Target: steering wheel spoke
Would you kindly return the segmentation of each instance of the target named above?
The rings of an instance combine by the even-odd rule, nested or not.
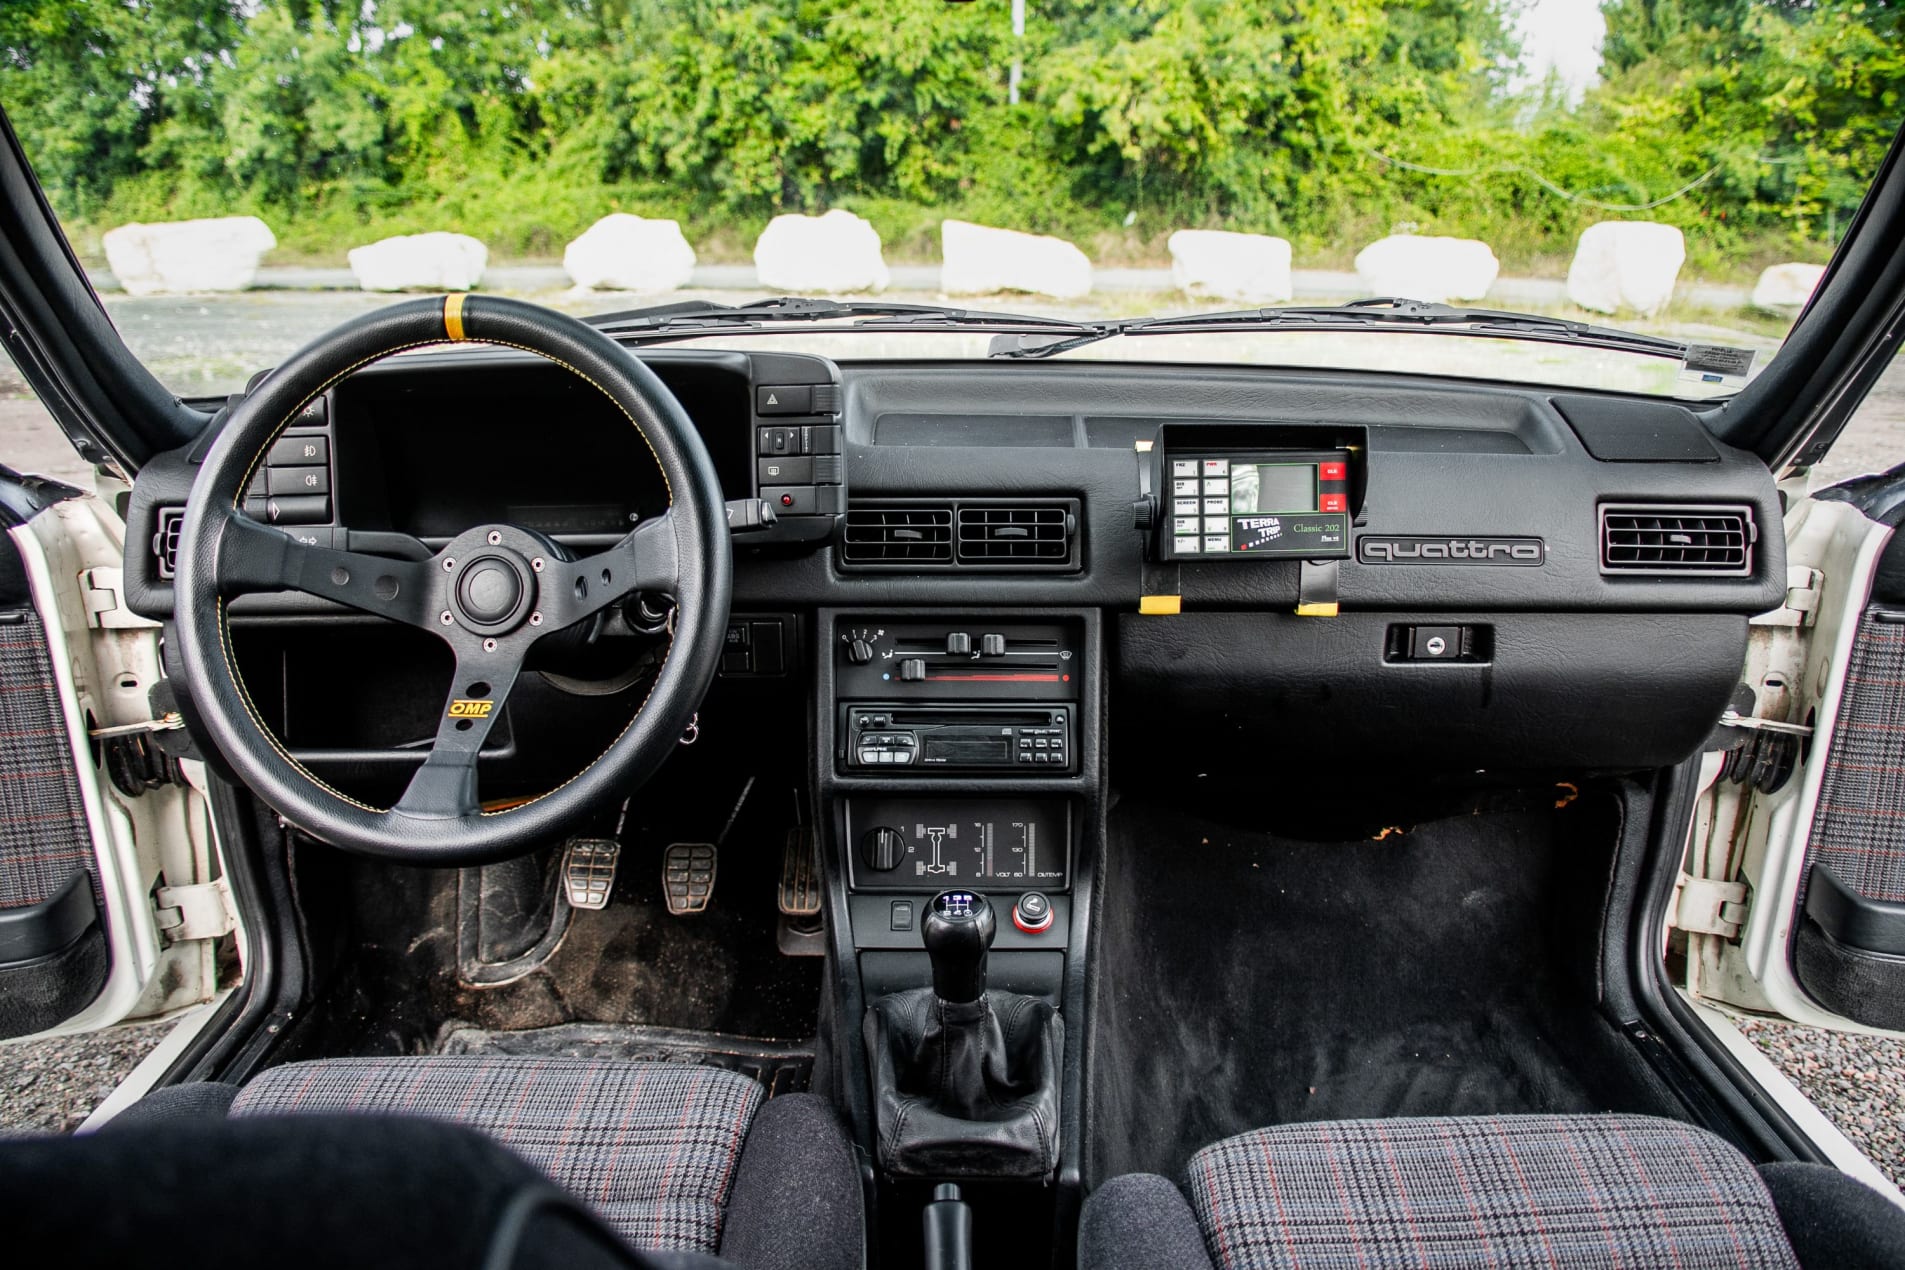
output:
[[[218,546],[217,584],[220,595],[229,596],[265,592],[298,591],[409,625],[425,627],[434,619],[435,578],[432,565],[308,545],[283,530],[257,521],[234,511],[224,518]]]
[[[500,644],[495,651],[458,650],[454,675],[430,754],[392,810],[400,814],[425,819],[466,818],[480,813],[476,768],[480,752],[521,670],[522,646]]]
[[[545,627],[558,630],[587,618],[621,597],[637,592],[679,596],[681,573],[677,516],[672,510],[639,525],[615,545],[579,561],[555,564],[540,603]]]

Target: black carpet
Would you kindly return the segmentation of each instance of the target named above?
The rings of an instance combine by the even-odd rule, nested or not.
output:
[[[1087,1174],[1091,1185],[1132,1170],[1176,1176],[1196,1149],[1236,1133],[1276,1123],[1357,1117],[1606,1110],[1667,1111],[1661,1089],[1636,1053],[1593,1007],[1591,967],[1614,830],[1609,802],[1587,795],[1556,810],[1554,790],[1482,797],[1458,813],[1373,840],[1304,841],[1250,827],[1186,818],[1156,805],[1126,801],[1113,810],[1095,949]]]

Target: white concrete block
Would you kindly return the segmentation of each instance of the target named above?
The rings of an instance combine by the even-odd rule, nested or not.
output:
[[[1207,296],[1255,305],[1289,301],[1293,295],[1291,271],[1292,252],[1290,242],[1279,237],[1226,231],[1178,230],[1169,237],[1174,285],[1192,296]]]
[[[697,257],[674,219],[649,219],[626,213],[613,213],[602,218],[565,248],[563,267],[577,287],[653,294],[676,290],[689,282]]]
[[[818,217],[793,214],[775,216],[761,234],[753,251],[759,284],[766,289],[796,294],[816,293],[879,292],[891,282],[879,235],[868,221],[842,209],[833,209]]]
[[[1809,301],[1825,272],[1825,266],[1800,263],[1786,263],[1769,267],[1760,274],[1751,296],[1751,303],[1756,307],[1776,312],[1797,311]]]
[[[249,216],[145,224],[134,223],[110,229],[101,237],[109,266],[122,287],[134,296],[188,292],[223,292],[247,290],[254,282],[262,256],[276,246],[275,236],[262,220]]]
[[[1679,270],[1685,259],[1684,237],[1678,227],[1650,222],[1601,222],[1583,230],[1567,277],[1567,294],[1574,304],[1594,312],[1614,314],[1626,311],[1649,317],[1659,313],[1671,299]]]
[[[407,290],[466,291],[478,286],[487,264],[487,249],[481,241],[465,234],[437,231],[422,234],[392,237],[348,251],[349,264],[361,290],[382,292]]]
[[[1452,300],[1473,301],[1483,299],[1499,273],[1499,263],[1488,245],[1477,240],[1411,235],[1390,235],[1364,248],[1355,259],[1355,268],[1363,285],[1371,296],[1404,298],[1443,304]]]
[[[1081,249],[1062,239],[982,226],[957,220],[942,221],[942,291],[949,294],[984,294],[1005,291],[1019,291],[1061,298],[1079,298],[1091,293],[1092,265]]]

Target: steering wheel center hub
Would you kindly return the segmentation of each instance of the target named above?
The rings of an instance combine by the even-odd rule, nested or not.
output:
[[[452,610],[460,623],[470,630],[487,635],[501,634],[518,626],[529,611],[535,592],[533,576],[525,561],[511,551],[488,551],[464,563],[458,571],[452,589]]]

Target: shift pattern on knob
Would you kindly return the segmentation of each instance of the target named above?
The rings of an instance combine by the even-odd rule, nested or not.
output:
[[[996,916],[985,896],[975,891],[948,890],[933,897],[921,922],[922,941],[931,960],[935,994],[943,1001],[957,1005],[981,1000],[986,991],[988,951],[996,934]]]

